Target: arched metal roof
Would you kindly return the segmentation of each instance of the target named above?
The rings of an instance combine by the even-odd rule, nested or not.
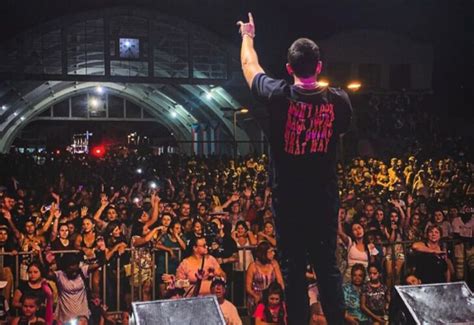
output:
[[[56,103],[100,85],[113,94],[124,98],[144,108],[159,122],[169,126],[178,140],[191,140],[191,125],[217,120],[232,134],[232,121],[225,117],[221,107],[237,109],[242,105],[224,88],[242,83],[239,71],[238,50],[208,31],[181,19],[146,10],[126,7],[120,7],[62,17],[21,34],[0,47],[0,152],[6,152],[21,129],[41,113]],[[119,50],[120,38],[139,39],[139,58],[122,58]],[[237,138],[246,141],[250,139],[243,130],[237,128]],[[170,119],[170,109],[176,112],[176,118]],[[207,98],[206,93],[212,93],[212,98]]]

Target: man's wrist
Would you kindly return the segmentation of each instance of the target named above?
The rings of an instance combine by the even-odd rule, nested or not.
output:
[[[252,40],[255,36],[255,26],[251,23],[245,23],[247,24],[242,24],[240,28],[240,33],[243,39],[246,36],[250,37]]]

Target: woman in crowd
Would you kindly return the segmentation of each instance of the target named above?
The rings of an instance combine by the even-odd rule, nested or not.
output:
[[[262,300],[262,292],[273,282],[278,282],[281,287],[284,288],[284,284],[282,274],[278,262],[274,259],[275,255],[275,251],[269,242],[264,241],[259,244],[255,252],[256,260],[250,264],[247,270],[245,287],[247,292],[247,303],[249,314],[252,315],[255,310],[256,305]]]
[[[372,320],[372,324],[379,325],[383,325],[388,324],[386,316],[389,304],[389,293],[387,288],[381,281],[381,268],[376,264],[370,264],[368,267],[369,281],[362,286],[361,295],[361,310]]]
[[[253,257],[251,249],[249,247],[257,244],[257,240],[245,221],[242,220],[237,222],[235,227],[235,231],[232,232],[232,236],[236,243],[239,250],[239,261],[235,263],[234,267],[234,271],[242,272],[247,270],[248,266],[253,262]]]
[[[105,259],[105,244],[101,251],[97,252],[98,258],[98,263],[88,264],[84,264],[80,267],[81,256],[77,254],[65,254],[60,260],[60,271],[49,271],[49,277],[56,282],[58,289],[58,301],[55,314],[56,319],[61,323],[65,323],[75,319],[78,325],[87,325],[91,313],[88,305],[87,278],[90,274],[98,269]]]
[[[344,243],[348,248],[347,263],[347,267],[346,271],[344,275],[344,282],[349,282],[351,278],[351,272],[352,266],[358,263],[363,265],[366,267],[370,262],[374,262],[376,255],[381,254],[375,247],[374,244],[366,245],[364,236],[365,232],[363,226],[359,223],[353,223],[351,227],[352,232],[351,236],[347,236],[344,231],[340,222],[339,223],[338,235]]]
[[[162,234],[165,235],[168,233],[168,229],[170,226],[173,220],[173,218],[171,214],[169,213],[165,213],[161,214],[160,222],[160,226],[162,227]]]
[[[42,271],[43,269],[41,264],[34,262],[29,265],[27,270],[28,274],[28,282],[20,282],[18,288],[15,290],[12,305],[16,308],[21,309],[23,304],[22,303],[22,298],[24,295],[36,297],[39,305],[37,316],[45,319],[47,311],[46,309],[47,305],[47,295],[44,288],[45,284],[47,287],[48,285],[43,277]],[[48,307],[51,308],[51,314],[52,312],[52,305]],[[51,291],[51,288],[48,290]]]
[[[67,224],[63,223],[60,225],[58,230],[58,219],[60,218],[55,218],[53,226],[53,230],[51,233],[51,250],[55,251],[70,250],[75,249],[74,244],[69,237],[69,229]]]
[[[421,222],[421,217],[419,213],[415,211],[409,220],[409,223],[404,232],[405,234],[405,239],[411,241],[419,241],[424,237],[423,234],[424,233]]]
[[[346,307],[345,319],[348,324],[353,325],[358,325],[367,324],[369,319],[361,310],[360,298],[363,284],[364,284],[366,276],[366,271],[365,267],[361,264],[354,264],[351,270],[351,282],[343,284],[343,290]]]
[[[130,251],[127,251],[128,243],[123,231],[123,227],[120,221],[113,221],[108,223],[104,231],[106,243],[107,278],[107,300],[109,308],[113,310],[117,308],[116,303],[116,296],[124,291],[123,298],[124,306],[130,306],[130,283],[129,278],[130,274],[127,274],[127,268],[130,272]],[[117,276],[120,275],[120,284],[121,292],[117,294]],[[120,258],[120,269],[117,273],[117,265]]]
[[[147,212],[140,208],[137,209],[133,218],[131,246],[135,249],[132,258],[133,279],[132,281],[134,289],[141,287],[139,294],[144,301],[152,300],[152,250],[158,238],[163,231],[163,227],[149,228],[157,222],[158,218],[159,205],[160,199],[154,192],[151,196],[152,211],[150,216]]]
[[[269,324],[286,325],[287,323],[287,315],[286,306],[284,300],[284,296],[283,289],[279,283],[273,281],[269,286],[264,292],[260,303],[256,307],[253,317],[255,318],[255,325],[271,325]]]
[[[181,253],[186,250],[186,243],[182,233],[181,225],[178,220],[175,220],[166,226],[167,232],[162,235],[155,246],[155,247],[161,251],[157,254],[157,262],[156,260],[157,270],[156,268],[158,282],[160,283],[160,296],[164,298],[165,292],[165,284],[160,281],[162,275],[166,273],[171,274],[175,274],[179,264]]]
[[[427,233],[427,229],[431,226],[436,225],[440,227],[442,231],[442,237],[450,237],[452,233],[452,228],[451,224],[446,218],[444,212],[440,209],[438,208],[433,211],[433,216],[430,221],[426,224],[425,229],[425,233]]]
[[[221,268],[217,260],[212,256],[208,254],[208,247],[205,238],[192,238],[188,245],[192,250],[192,255],[184,259],[179,265],[176,271],[176,280],[188,280],[191,285],[187,292],[187,296],[206,295],[210,294],[210,288],[211,282],[214,277],[226,277],[226,275]]]
[[[263,230],[259,232],[258,232],[257,236],[258,242],[259,243],[263,241],[268,241],[275,248],[277,244],[275,231],[273,223],[270,221],[266,221],[263,226]]]
[[[451,275],[448,268],[448,263],[447,252],[441,247],[440,240],[442,233],[442,229],[437,225],[432,225],[427,228],[427,240],[425,241],[415,242],[412,246],[413,250],[418,253],[415,257],[415,275],[424,283],[430,283],[449,282],[451,278]]]
[[[91,265],[97,262],[95,252],[97,245],[97,239],[99,236],[95,229],[95,224],[92,218],[87,216],[82,219],[82,233],[76,237],[75,248],[83,252],[85,263]],[[95,294],[99,295],[100,285],[100,275],[97,269],[91,274],[92,280],[92,289]]]
[[[402,244],[393,244],[388,247],[386,257],[385,255],[386,261],[385,265],[387,274],[387,284],[390,289],[393,284],[398,284],[400,280],[400,276],[405,259],[405,255]],[[398,211],[394,209],[390,212],[390,224],[386,228],[386,235],[390,243],[401,242],[403,239],[403,233],[400,220]]]
[[[386,220],[384,212],[385,211],[381,208],[377,208],[374,215],[376,217],[369,224],[369,229],[373,229],[381,232],[386,235]]]
[[[376,176],[376,182],[378,186],[379,186],[381,190],[387,190],[390,185],[390,180],[387,167],[385,164],[381,164],[379,173]]]

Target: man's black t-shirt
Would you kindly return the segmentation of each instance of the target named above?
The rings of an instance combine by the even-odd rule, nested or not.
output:
[[[270,121],[270,140],[276,172],[276,181],[282,188],[288,188],[288,185],[300,184],[299,189],[304,190],[304,184],[321,185],[331,183],[336,180],[336,145],[340,134],[346,132],[350,125],[352,109],[347,93],[340,89],[328,87],[321,87],[309,90],[288,84],[285,80],[273,79],[262,73],[253,78],[252,93],[259,101],[265,104],[268,110]]]

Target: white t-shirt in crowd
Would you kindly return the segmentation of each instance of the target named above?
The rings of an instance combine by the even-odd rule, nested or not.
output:
[[[452,230],[453,232],[458,234],[462,237],[469,238],[473,238],[474,226],[474,218],[472,217],[465,223],[463,222],[461,217],[457,217],[453,219],[452,224]]]
[[[239,316],[238,312],[236,308],[232,303],[227,300],[223,300],[225,301],[220,305],[221,310],[223,314],[226,325],[242,325],[242,322]]]

